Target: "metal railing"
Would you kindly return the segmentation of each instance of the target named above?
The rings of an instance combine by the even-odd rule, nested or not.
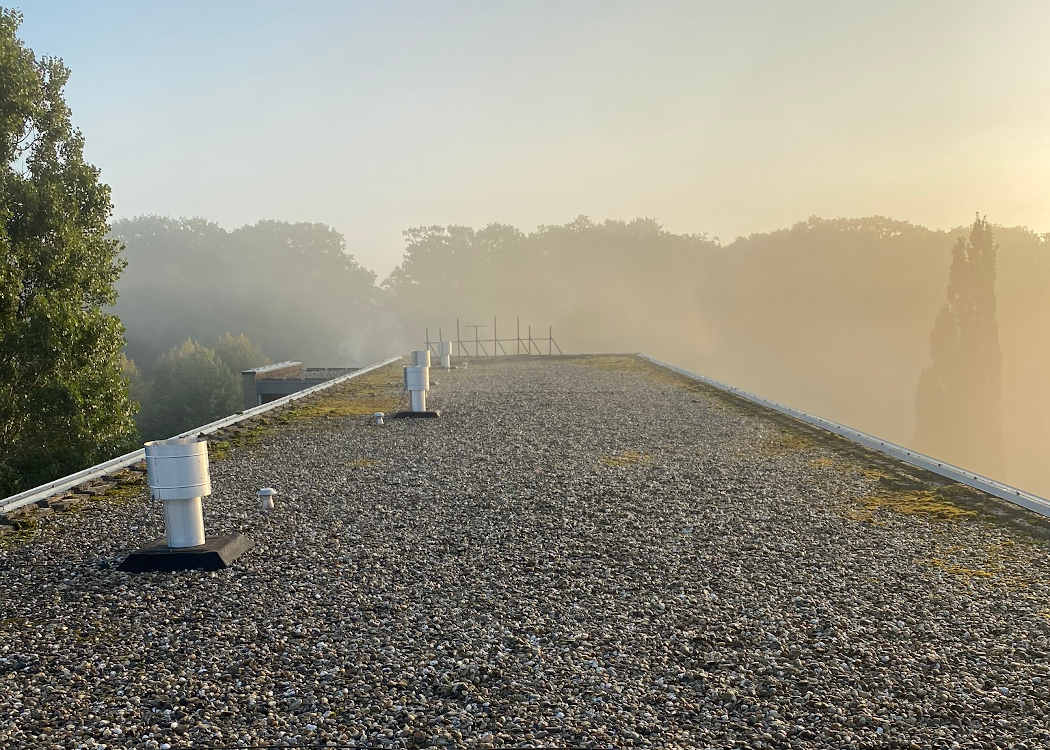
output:
[[[773,410],[810,425],[836,434],[862,446],[920,468],[969,486],[1026,508],[1046,517],[1050,517],[1050,500],[963,468],[959,467],[850,427],[792,408],[662,361],[645,354],[638,354],[642,359],[745,400]]]
[[[65,491],[91,480],[101,477],[144,460],[144,449],[139,449],[77,472],[0,500],[0,512],[10,512]],[[380,368],[402,359],[397,356],[370,365],[348,374],[220,419],[173,436],[177,438],[211,434],[223,428],[248,419]]]
[[[547,337],[533,337],[531,324],[527,325],[527,333],[523,337],[521,329],[520,318],[516,318],[516,336],[512,338],[502,338],[498,337],[497,318],[492,317],[492,337],[481,337],[480,329],[488,328],[487,324],[461,324],[460,319],[456,319],[456,337],[450,341],[454,345],[453,356],[495,356],[499,353],[510,355],[512,345],[514,355],[552,355],[556,349],[558,354],[564,354],[553,336],[553,328],[549,325]],[[439,327],[437,342],[430,339],[430,328],[425,328],[425,348],[431,351],[440,342],[446,340],[443,335],[443,330]],[[473,339],[469,335],[464,339],[461,334],[461,328],[473,329]],[[546,345],[546,353],[542,350]]]

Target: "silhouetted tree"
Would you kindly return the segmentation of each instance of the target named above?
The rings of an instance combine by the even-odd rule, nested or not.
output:
[[[71,114],[62,94],[70,73],[59,58],[37,58],[16,35],[22,18],[17,12],[0,9],[0,306],[0,497],[108,458],[127,447],[134,434],[133,407],[122,371],[123,329],[118,319],[102,310],[116,300],[115,285],[123,267],[119,242],[106,237],[112,208],[109,188],[99,181],[99,171],[83,160],[84,137],[71,125]]]
[[[920,450],[928,450],[953,463],[997,477],[1003,477],[1002,432],[1002,367],[998,328],[995,290],[997,245],[986,219],[977,216],[967,238],[959,238],[953,249],[946,301],[936,319],[930,339],[931,363],[922,373],[918,384],[916,444]]]

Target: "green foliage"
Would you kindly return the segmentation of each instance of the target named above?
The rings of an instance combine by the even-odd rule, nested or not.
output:
[[[143,406],[137,422],[144,439],[163,439],[238,411],[243,407],[239,371],[271,362],[269,358],[244,334],[233,335],[227,332],[218,339],[214,347],[203,346],[191,338],[160,356],[150,369],[152,375],[147,378],[139,375],[133,362],[128,359],[125,369],[131,383],[132,393]]]
[[[99,181],[99,171],[83,160],[84,137],[72,127],[63,91],[70,72],[58,58],[38,58],[17,38],[20,14],[0,9],[0,181],[0,421],[0,497],[113,456],[134,441],[133,408],[122,372],[123,329],[118,319],[102,310],[116,301],[115,285],[123,268],[118,241],[106,237],[111,208],[109,188]]]
[[[240,371],[272,363],[270,359],[243,333],[235,336],[228,332],[220,337],[216,343],[214,349],[217,356],[236,378]]]
[[[122,353],[121,358],[121,369],[124,380],[127,382],[130,395],[138,410],[143,402],[147,396],[145,380],[139,370],[134,360],[132,360]]]
[[[145,439],[163,439],[238,411],[242,401],[237,379],[234,374],[213,349],[201,345],[191,338],[161,356],[154,367],[140,421],[140,429]]]

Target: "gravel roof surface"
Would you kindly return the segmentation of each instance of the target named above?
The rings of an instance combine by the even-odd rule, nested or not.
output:
[[[998,502],[930,479],[629,357],[475,360],[451,373],[433,369],[430,404],[443,412],[439,420],[393,420],[376,427],[360,414],[397,396],[400,369],[389,367],[363,397],[352,381],[340,393],[356,405],[270,425],[212,463],[213,495],[204,502],[208,534],[244,532],[257,544],[230,569],[215,573],[127,574],[115,568],[125,554],[162,533],[159,503],[147,507],[141,487],[131,502],[98,502],[87,511],[50,516],[31,540],[0,544],[0,748],[170,748],[337,744],[376,747],[1020,747],[1050,747],[1050,565],[1041,526],[1023,513],[1004,520],[984,513]],[[276,512],[263,515],[254,493],[263,485],[278,488]]]

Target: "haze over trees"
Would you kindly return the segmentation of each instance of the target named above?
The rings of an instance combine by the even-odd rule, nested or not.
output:
[[[492,318],[497,316],[501,337],[514,335],[516,318],[536,326],[536,333],[545,337],[549,325],[566,351],[627,351],[649,346],[682,348],[685,328],[690,351],[704,345],[700,290],[707,271],[705,264],[720,246],[704,235],[678,235],[668,232],[652,219],[594,222],[582,216],[564,225],[543,226],[528,234],[508,225],[492,224],[480,230],[457,226],[416,227],[405,232],[406,248],[403,261],[383,283],[391,308],[397,312],[409,341],[422,341],[425,326],[435,335],[440,326],[447,337],[454,334],[456,319],[487,326],[480,335],[491,337]]]
[[[3,169],[0,202],[0,424],[0,497],[105,459],[123,450],[134,437],[133,408],[122,372],[123,329],[118,318],[102,309],[116,301],[115,285],[123,266],[119,241],[106,235],[112,207],[109,188],[100,181],[98,170],[83,160],[84,139],[73,126],[63,93],[70,71],[56,58],[37,58],[16,36],[22,18],[17,12],[0,9],[0,161]]]
[[[200,219],[174,219],[152,216],[115,222],[112,235],[124,244],[128,268],[120,280],[115,310],[127,327],[128,354],[146,372],[162,353],[188,338],[212,342],[221,331],[239,331],[276,360],[297,359],[333,366],[356,361],[386,343],[382,331],[370,328],[383,317],[374,273],[360,266],[347,251],[341,234],[322,224],[263,221],[231,231]]]
[[[930,355],[930,331],[942,305],[949,266],[945,248],[969,235],[970,227],[941,231],[879,216],[854,219],[811,219],[781,230],[751,235],[723,244],[702,235],[675,235],[649,220],[598,223],[583,219],[526,233],[502,224],[476,230],[465,227],[422,227],[407,232],[404,261],[383,284],[404,323],[406,341],[421,344],[424,329],[454,331],[455,319],[491,326],[492,315],[498,315],[501,334],[513,336],[515,315],[546,330],[548,323],[568,351],[645,351],[755,392],[908,445],[915,445],[917,384]],[[1050,394],[1044,383],[1049,358],[1034,346],[1050,328],[1050,245],[1047,237],[1023,228],[997,227],[999,272],[995,275],[1002,356],[1001,431],[986,411],[973,424],[966,415],[985,408],[976,395],[942,414],[943,435],[964,429],[973,443],[965,455],[940,439],[922,443],[921,449],[1034,490],[1050,493],[1050,474],[1044,469],[1040,446],[1050,445]],[[1006,475],[999,455],[1008,455]]]
[[[243,370],[270,363],[270,359],[243,334],[233,335],[226,332],[211,346],[205,346],[190,337],[161,355],[151,366],[149,376],[136,371],[128,374],[133,394],[142,407],[135,421],[143,440],[164,439],[241,410],[243,403],[241,379],[239,373]]]
[[[129,352],[148,379],[159,355],[190,338],[213,349],[222,331],[244,331],[259,352],[275,360],[300,359],[311,365],[357,364],[421,345],[425,328],[452,336],[456,322],[485,324],[481,336],[491,335],[492,318],[497,315],[501,336],[513,336],[516,316],[542,336],[550,324],[565,351],[645,351],[750,390],[909,445],[915,445],[917,383],[930,355],[929,333],[942,305],[949,266],[945,248],[969,234],[969,228],[941,231],[883,217],[808,220],[784,229],[721,243],[709,236],[672,234],[650,219],[595,222],[584,217],[528,232],[500,223],[484,227],[428,226],[407,230],[404,260],[379,287],[352,270],[341,271],[343,284],[314,281],[312,254],[300,255],[296,244],[272,242],[264,253],[230,237],[271,237],[295,226],[263,221],[264,232],[227,231],[206,222],[148,218],[118,224],[131,264],[122,281],[118,309],[129,327]],[[1050,256],[1046,237],[1024,229],[998,227],[998,287],[1003,393],[1000,449],[986,429],[978,432],[970,469],[996,475],[998,449],[1010,456],[1008,481],[1050,492],[1050,480],[1036,446],[1050,444],[1050,399],[1042,380],[1046,358],[1034,355],[1030,343],[1050,327]],[[255,292],[224,296],[229,277],[246,264]],[[307,224],[309,236],[327,238],[325,247],[344,248],[345,242],[329,229]],[[952,461],[953,448],[937,439],[921,448]],[[960,411],[948,411],[944,434],[964,428]],[[291,340],[281,326],[286,319],[301,340]],[[185,268],[172,260],[186,255]]]
[[[114,309],[127,326],[127,354],[136,366],[134,389],[143,404],[137,423],[143,439],[162,439],[241,409],[239,371],[281,359],[294,359],[325,366],[350,364],[396,351],[399,331],[390,328],[374,273],[360,266],[347,251],[341,234],[322,224],[263,221],[231,231],[201,219],[174,219],[151,216],[115,222],[112,235],[124,244],[127,268],[119,282],[119,296]]]
[[[201,345],[193,339],[187,340],[163,354],[153,366],[153,373],[144,388],[144,406],[139,424],[143,439],[163,439],[240,410],[242,402],[238,380],[235,374],[213,349]]]
[[[818,219],[724,243],[706,235],[671,233],[651,219],[595,222],[585,217],[527,232],[508,225],[415,227],[406,231],[403,260],[382,283],[350,253],[342,235],[324,224],[265,220],[230,231],[206,220],[145,216],[109,225],[110,191],[83,155],[84,144],[62,96],[69,72],[57,58],[37,58],[17,37],[20,15],[0,10],[0,146],[3,169],[0,239],[0,496],[111,457],[147,439],[167,437],[240,409],[239,370],[291,358],[320,366],[357,365],[418,346],[425,328],[451,336],[457,319],[486,327],[497,317],[503,337],[511,336],[518,317],[541,338],[550,325],[565,351],[645,351],[811,412],[863,429],[1044,494],[1050,494],[1045,452],[1050,442],[1050,400],[1042,342],[1050,325],[1050,238],[1023,228],[994,227],[981,218],[971,226],[941,232],[889,218]],[[950,268],[943,249],[953,246]]]
[[[953,248],[946,301],[936,318],[930,340],[932,363],[923,371],[918,385],[915,447],[935,453],[949,462],[968,467],[979,465],[993,477],[1003,476],[1002,425],[1002,360],[999,338],[995,287],[997,246],[991,228],[984,218],[977,217],[967,237],[957,239]]]

